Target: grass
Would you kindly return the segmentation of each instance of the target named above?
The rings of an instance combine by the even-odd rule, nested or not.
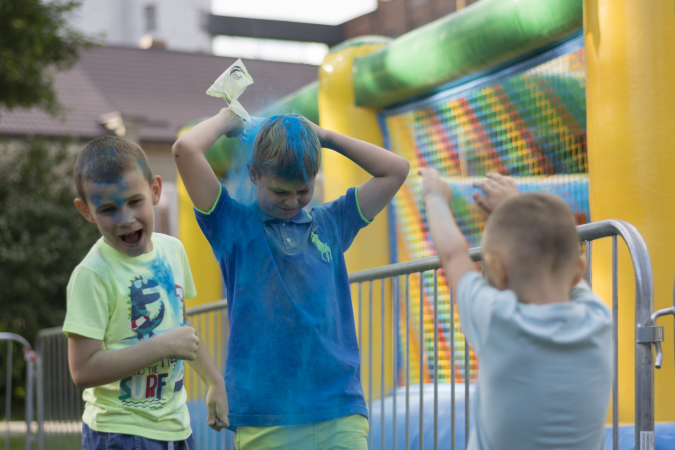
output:
[[[54,447],[67,450],[76,450],[81,449],[81,435],[73,435],[60,437],[57,435],[49,434],[45,436],[45,447],[49,448]],[[25,436],[10,436],[9,441],[9,450],[25,450]],[[0,438],[0,450],[6,450],[6,442],[5,437],[3,434]],[[32,446],[33,449],[37,449],[37,444],[34,442]]]

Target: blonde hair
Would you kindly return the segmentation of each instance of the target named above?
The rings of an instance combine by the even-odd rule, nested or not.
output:
[[[500,204],[490,215],[486,224],[485,232],[487,239],[486,246],[499,246],[505,249],[512,273],[535,275],[543,270],[555,275],[572,276],[578,260],[580,249],[575,217],[565,203],[554,195],[536,192],[518,194]]]
[[[297,114],[273,115],[262,124],[254,140],[253,153],[253,169],[260,174],[270,173],[287,180],[307,182],[318,174],[321,162],[321,146],[318,137],[307,120],[302,116]]]

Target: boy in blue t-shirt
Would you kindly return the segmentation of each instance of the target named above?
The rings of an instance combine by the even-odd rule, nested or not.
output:
[[[220,136],[235,137],[245,125],[228,107],[215,116],[195,126],[176,142],[173,151],[178,170],[195,207],[197,219],[221,266],[227,291],[230,333],[225,377],[229,404],[229,422],[236,430],[235,440],[239,450],[258,448],[367,448],[367,410],[360,381],[360,360],[344,254],[360,229],[366,226],[389,203],[408,175],[409,165],[406,160],[377,146],[323,129],[297,115],[273,116],[262,124],[254,142],[253,158],[248,167],[250,179],[257,187],[257,202],[248,207],[232,199],[212,171],[204,155]],[[336,151],[353,161],[373,176],[338,199],[308,211],[303,208],[312,200],[315,178],[320,166],[322,147]]]

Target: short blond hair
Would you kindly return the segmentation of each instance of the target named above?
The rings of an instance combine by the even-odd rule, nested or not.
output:
[[[290,181],[300,181],[307,182],[316,176],[319,170],[321,162],[321,146],[318,137],[307,120],[302,116],[297,114],[273,115],[262,124],[254,140],[253,153],[253,169],[260,174],[270,173],[274,175]]]
[[[573,276],[580,253],[579,242],[575,217],[565,203],[559,198],[550,194],[535,192],[530,192],[513,196],[502,203],[490,214],[485,229],[487,241],[484,246],[492,245],[504,248],[511,273],[536,274],[545,271],[556,276]]]

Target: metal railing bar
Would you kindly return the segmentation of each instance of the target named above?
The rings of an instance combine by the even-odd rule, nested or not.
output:
[[[588,241],[585,241],[586,253],[586,259],[587,263],[586,272],[586,279],[589,285],[592,286],[592,245],[591,241],[586,240]]]
[[[201,305],[191,307],[186,309],[186,315],[196,315],[203,314],[223,309],[227,309],[227,299],[222,299],[220,300]]]
[[[392,365],[392,399],[393,439],[392,446],[393,450],[397,450],[397,403],[398,371],[398,316],[398,277],[393,277],[392,280]]]
[[[434,450],[438,450],[438,382],[439,372],[438,343],[438,270],[434,270],[433,274],[434,280],[433,298],[434,318],[434,438],[433,436],[434,444]]]
[[[368,407],[369,417],[372,413],[372,384],[373,379],[372,375],[373,361],[372,355],[373,349],[373,283],[372,279],[369,283],[369,363],[368,361],[369,366],[368,375],[369,379],[368,398]],[[369,429],[368,438],[368,448],[372,450],[372,430]]]
[[[12,370],[13,366],[12,362],[13,356],[13,341],[8,339],[7,344],[7,366],[6,397],[6,401],[5,410],[7,427],[6,428],[5,445],[5,449],[9,450],[10,436],[9,430],[9,426],[11,410],[11,399],[12,377]]]
[[[64,367],[63,363],[65,358],[64,359],[63,344],[62,339],[57,339],[56,345],[57,343],[58,373],[58,386],[61,387],[64,385]],[[58,389],[58,400],[59,404],[57,421],[64,421],[64,402],[63,389]],[[64,431],[63,426],[61,429],[62,433]],[[63,433],[60,434],[63,436]],[[65,436],[62,438],[65,439]]]
[[[198,376],[194,376],[197,381],[197,395],[199,399],[204,398],[204,392],[202,380]],[[199,328],[200,330],[204,328],[204,316],[200,314],[196,316],[199,322]],[[202,424],[204,423],[204,419],[202,411],[202,408],[197,408],[199,419],[199,423]],[[202,433],[198,433],[196,441],[196,446],[201,449]],[[187,367],[184,367],[184,370],[187,370]],[[186,361],[182,363],[186,365]],[[193,370],[193,374],[197,375],[196,374]]]
[[[384,450],[385,446],[385,428],[384,424],[385,420],[385,279],[381,279],[381,290],[380,311],[381,317],[380,324],[381,328],[380,339],[381,340],[380,347],[380,366],[381,374],[380,378],[381,382],[380,390],[381,420],[381,449]]]
[[[455,318],[454,297],[451,289],[450,292],[450,310],[451,330],[450,335],[451,379],[451,450],[456,450],[456,422],[455,399],[455,355]]]
[[[612,347],[613,351],[612,360],[613,371],[612,382],[612,424],[613,450],[619,450],[618,407],[618,315],[618,241],[617,236],[613,236],[612,239],[612,328]]]
[[[410,339],[409,341],[410,327],[409,321],[410,315],[410,275],[406,273],[406,284],[405,303],[406,313],[405,317],[406,331],[406,364],[406,374],[405,378],[406,382],[405,391],[405,403],[406,407],[405,414],[405,449],[410,450],[410,440],[409,407],[410,363]]]
[[[649,261],[649,255],[641,253],[647,250],[644,241],[635,227],[629,223],[618,220],[606,220],[577,226],[577,230],[579,237],[579,242],[590,241],[617,235],[623,238],[635,263],[634,267],[636,274],[640,274],[639,284],[643,285],[646,280],[642,280],[641,274],[648,272],[651,280],[651,265]],[[386,266],[355,272],[349,274],[349,283],[356,283],[396,276],[428,271],[442,268],[437,255],[412,261],[393,264]],[[468,250],[469,255],[475,263],[481,260],[481,247],[475,247]]]
[[[420,272],[419,277],[420,288],[419,291],[419,378],[419,449],[424,449],[424,382],[424,272]]]
[[[469,396],[470,374],[470,367],[469,344],[466,338],[464,338],[464,380],[465,402],[464,406],[465,412],[465,449],[468,445],[470,425],[470,400]]]

